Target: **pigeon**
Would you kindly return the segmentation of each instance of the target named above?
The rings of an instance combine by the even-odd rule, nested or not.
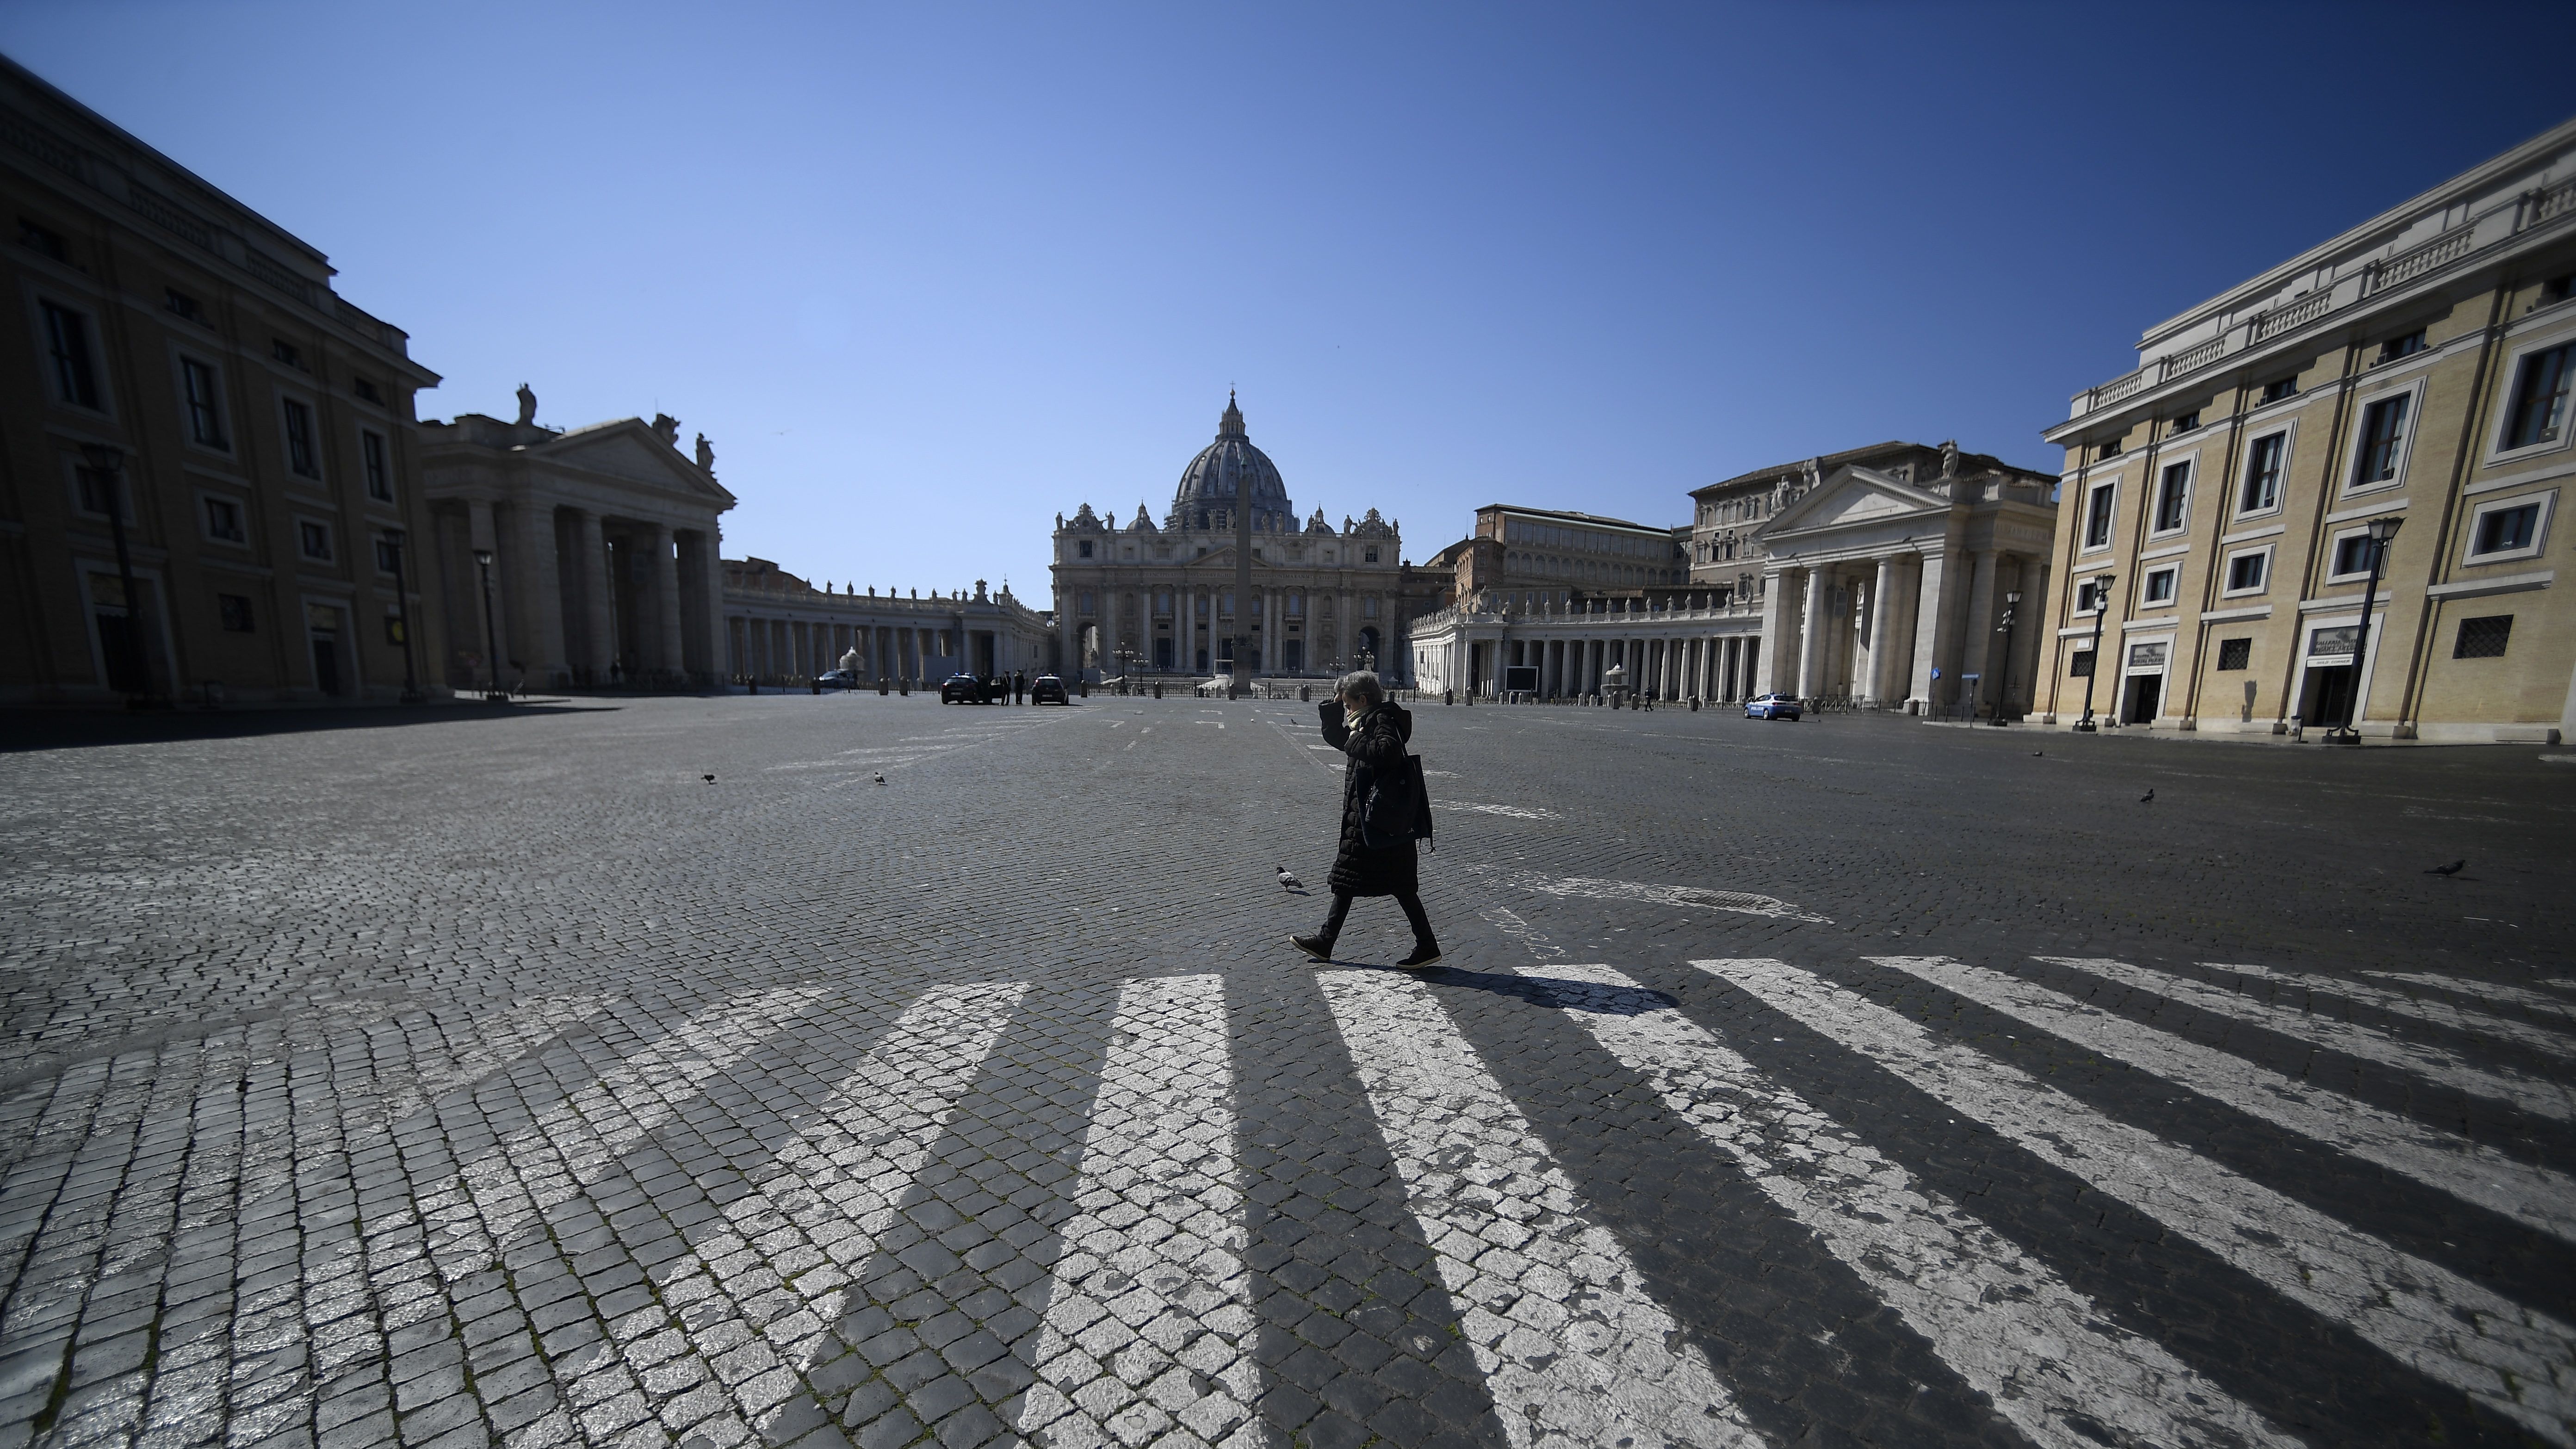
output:
[[[2140,803],[2151,803],[2154,801],[2156,792],[2152,787],[2144,795],[2140,797]]]
[[[2456,876],[2467,864],[2465,859],[2459,859],[2447,865],[2430,868],[2423,873],[2446,877]]]
[[[1276,867],[1278,881],[1287,891],[1303,893],[1305,888],[1301,880],[1283,864]]]
[[[882,773],[875,773],[873,776],[873,782],[877,785],[882,786],[886,784],[886,779]]]
[[[2033,757],[2044,757],[2044,751],[2033,751]]]
[[[706,774],[702,776],[703,782],[712,783],[716,780],[715,774]]]

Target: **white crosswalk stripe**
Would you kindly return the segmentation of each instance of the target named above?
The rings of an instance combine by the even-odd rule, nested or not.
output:
[[[1638,1271],[1612,1233],[1587,1220],[1573,1184],[1545,1150],[1533,1128],[1421,982],[1377,971],[1327,971],[1319,979],[1407,1191],[1407,1204],[1429,1242],[1505,1431],[1515,1449],[1541,1445],[1761,1445],[1700,1350],[1684,1341],[1676,1322],[1640,1286]]]
[[[2461,1392],[2556,1444],[2576,1445],[2576,1329],[2402,1251],[2128,1124],[2104,1115],[2011,1066],[1945,1040],[1872,1001],[1774,959],[1695,960],[1692,964],[1887,1069],[1911,1085],[2153,1218],[2279,1293],[2347,1327],[2398,1361]]]
[[[1266,1443],[1251,1406],[1259,1394],[1259,1369],[1249,1353],[1255,1321],[1244,1262],[1243,1185],[1233,1154],[1232,1075],[1221,980],[1212,974],[1133,981],[1123,985],[1074,1198],[1080,1212],[1059,1230],[1065,1254],[1055,1265],[1035,1359],[1039,1383],[1026,1393],[1017,1428],[1056,1449],[1089,1449],[1146,1442]]]
[[[2360,975],[2485,999],[2522,1008],[2525,1012],[2544,1020],[2556,1022],[2563,1028],[2576,1028],[2576,1006],[2563,997],[2506,984],[2427,973],[2366,971]],[[2561,1039],[2562,1054],[2576,1046]]]
[[[1760,1189],[1811,1231],[2032,1441],[2049,1449],[2092,1449],[2105,1442],[2175,1445],[2297,1445],[2304,1442],[2283,1432],[2151,1341],[2108,1322],[2096,1304],[1956,1203],[1914,1181],[1910,1175],[1674,1009],[1655,1009],[1634,981],[1607,966],[1521,967],[1522,975],[1544,980],[1589,982],[1604,988],[1597,997],[1563,1003],[1570,1016],[1624,1064],[1639,1072],[1670,1109],[1738,1163]]]
[[[2265,1004],[2235,991],[2106,958],[2037,957],[2043,961],[2067,967],[2353,1057],[2389,1066],[2453,1088],[2556,1120],[2576,1120],[2576,1096],[2563,1084],[2539,1080],[2507,1068],[2479,1067],[2446,1050],[2313,1013]]]
[[[2485,1040],[2504,1041],[2551,1056],[2576,1059],[2576,1040],[2558,1032],[2464,1008],[2435,998],[2409,994],[2345,978],[2276,969],[2252,964],[2205,962],[2203,967],[2293,989],[2326,994]]]
[[[2406,1117],[2255,1065],[2231,1054],[2129,1021],[2049,988],[2001,972],[1940,957],[1866,957],[2017,1019],[2042,1031],[2144,1070],[2226,1105],[2569,1241],[2576,1241],[2576,1178],[2525,1162]]]

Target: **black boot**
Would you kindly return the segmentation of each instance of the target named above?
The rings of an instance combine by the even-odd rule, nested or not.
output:
[[[1442,952],[1436,941],[1428,939],[1417,940],[1412,954],[1397,964],[1401,969],[1416,970],[1428,968],[1441,960]]]
[[[1316,961],[1329,963],[1335,939],[1319,932],[1307,935],[1291,935],[1290,943]]]
[[[1352,896],[1336,890],[1326,922],[1314,933],[1290,937],[1292,944],[1315,960],[1329,963],[1332,950],[1351,906]]]

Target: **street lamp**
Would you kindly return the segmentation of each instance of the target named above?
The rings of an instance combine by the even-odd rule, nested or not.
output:
[[[2009,705],[2010,694],[2009,685],[2017,607],[2023,595],[2017,590],[2008,590],[2005,595],[2006,609],[1995,632],[2005,637],[2002,677],[1992,722],[1998,726],[2004,723],[2004,711]]]
[[[405,682],[399,701],[406,704],[420,703],[423,697],[417,685],[408,615],[408,594],[403,552],[407,534],[399,527],[384,529],[382,538],[390,554],[397,586],[397,626],[400,632],[405,668]]]
[[[2107,614],[2111,588],[2116,581],[2116,575],[2107,571],[2093,579],[2095,620],[2092,638],[2091,667],[2088,672],[2083,717],[2072,728],[2074,732],[2092,733],[2098,731],[2094,719],[2093,703],[2095,684],[2101,669],[2100,651],[2104,619]]]
[[[139,676],[137,693],[129,697],[129,708],[150,708],[157,703],[153,690],[153,669],[146,646],[146,618],[132,567],[124,518],[123,491],[121,481],[123,449],[112,444],[84,443],[80,449],[103,495],[103,504],[109,520],[123,593],[127,631],[135,670]]]
[[[507,696],[499,688],[497,676],[498,655],[492,594],[491,569],[495,556],[492,550],[478,548],[472,551],[480,573],[484,620],[487,645],[486,658],[487,689],[485,696],[487,702],[506,702]]]
[[[2363,683],[2371,615],[2388,545],[2397,534],[2404,520],[2399,516],[2387,516],[2368,521],[2363,532],[2370,552],[2370,566],[2353,653],[2353,685],[2352,698],[2344,725],[2327,733],[2322,741],[2329,744],[2357,745],[2362,741],[2357,728],[2365,706]]]

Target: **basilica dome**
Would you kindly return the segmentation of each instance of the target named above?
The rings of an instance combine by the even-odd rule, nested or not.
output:
[[[1197,530],[1214,528],[1235,507],[1241,491],[1248,486],[1255,531],[1294,531],[1299,525],[1279,471],[1265,454],[1249,442],[1242,416],[1231,392],[1215,441],[1196,455],[1184,469],[1173,500],[1172,527]]]

